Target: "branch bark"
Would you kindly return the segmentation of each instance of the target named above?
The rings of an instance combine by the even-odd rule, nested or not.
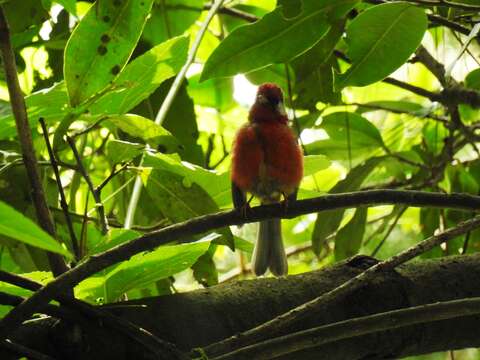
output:
[[[29,126],[24,98],[19,84],[14,54],[11,43],[9,30],[6,18],[2,8],[0,6],[0,48],[4,65],[6,79],[12,110],[15,120],[19,139],[22,151],[22,155],[32,190],[32,198],[37,218],[41,227],[54,238],[56,238],[54,224],[48,207],[39,173],[38,165],[32,140],[31,130]],[[69,269],[63,258],[58,254],[47,252],[47,254],[51,269],[56,277]]]
[[[266,278],[228,283],[187,293],[125,302],[103,306],[116,315],[134,323],[161,338],[175,344],[185,351],[210,344],[265,322],[335,288],[361,273],[373,263],[373,259],[365,257],[356,257],[323,270],[281,278]],[[413,262],[400,266],[394,271],[381,271],[376,273],[373,280],[359,289],[353,289],[330,304],[326,304],[320,311],[313,313],[303,322],[282,332],[283,335],[314,327],[378,313],[438,302],[480,296],[480,254]],[[480,316],[469,316],[433,322],[434,313],[422,324],[360,336],[302,350],[276,359],[294,360],[323,359],[348,360],[397,358],[430,352],[480,346],[478,331]],[[25,323],[11,339],[58,358],[65,358],[72,341],[73,328],[67,324],[61,325],[47,320]],[[146,359],[150,353],[138,347],[137,343],[118,338],[115,333],[99,326],[96,332],[85,334],[76,354],[78,359],[97,359],[114,358],[119,360],[131,358]],[[50,341],[36,341],[48,333]],[[0,352],[2,359],[9,359]]]
[[[0,322],[0,338],[4,338],[24,320],[31,316],[35,310],[44,305],[62,292],[72,288],[81,281],[103,269],[111,265],[128,259],[133,255],[182,238],[193,239],[190,235],[203,233],[218,228],[231,225],[237,225],[277,217],[294,217],[304,214],[327,210],[386,204],[402,204],[412,206],[426,206],[458,209],[476,211],[480,208],[480,197],[463,194],[447,194],[416,191],[382,190],[373,190],[361,192],[329,195],[316,198],[297,201],[289,205],[287,211],[282,203],[261,206],[252,208],[246,220],[240,212],[235,210],[197,217],[181,223],[174,224],[150,233],[101,253],[93,256],[40,289],[28,299],[8,313]]]

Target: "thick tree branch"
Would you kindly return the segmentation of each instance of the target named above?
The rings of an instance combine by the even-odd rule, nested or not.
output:
[[[4,66],[6,79],[12,111],[14,116],[23,158],[29,180],[32,190],[32,198],[37,218],[41,227],[54,238],[56,237],[54,226],[44,193],[40,177],[35,151],[33,146],[31,130],[29,126],[25,103],[19,83],[18,79],[14,53],[11,45],[9,29],[5,15],[1,6],[0,9],[0,45]],[[69,269],[62,257],[56,253],[47,252],[48,259],[53,273],[56,277]]]
[[[288,205],[287,212],[282,204],[266,205],[252,208],[247,219],[243,218],[242,214],[235,210],[202,216],[180,223],[175,224],[142,236],[130,242],[120,245],[102,253],[92,256],[84,262],[43,287],[23,303],[14,309],[3,318],[0,323],[0,337],[4,337],[37,309],[47,303],[53,298],[66,289],[70,289],[81,281],[95,273],[111,265],[127,259],[136,254],[185,237],[191,239],[189,235],[203,233],[221,227],[257,221],[275,217],[293,217],[304,214],[326,210],[385,204],[402,204],[412,206],[424,206],[452,208],[477,211],[480,207],[480,197],[461,194],[447,194],[412,191],[384,190],[372,190],[363,192],[327,195],[322,197],[298,201]]]
[[[212,360],[249,360],[253,358],[257,360],[268,360],[334,342],[377,332],[405,327],[411,325],[428,323],[434,321],[444,320],[480,314],[480,297],[476,297],[423,305],[385,312],[376,314],[342,321],[301,331],[260,342],[211,359]]]
[[[447,230],[440,234],[433,236],[389,259],[381,262],[371,267],[367,270],[332,290],[272,320],[257,327],[240,334],[208,346],[202,350],[210,357],[215,357],[258,342],[267,339],[280,333],[283,329],[294,326],[313,314],[317,313],[320,308],[335,301],[336,298],[341,297],[350,292],[360,288],[373,279],[378,272],[392,271],[397,266],[410,260],[442,243],[452,239],[459,235],[464,234],[476,228],[480,227],[480,216],[462,223],[456,227]]]
[[[348,260],[320,270],[281,278],[263,278],[229,283],[185,293],[147,298],[107,305],[102,308],[128,320],[187,351],[192,348],[202,347],[265,322],[342,284],[375,263],[374,259],[358,256]],[[378,272],[373,280],[361,288],[336,299],[334,303],[325,305],[318,313],[313,313],[297,327],[288,328],[280,335],[285,335],[311,328],[389,311],[433,303],[480,296],[480,255],[476,254],[411,262],[400,266],[394,271]],[[480,340],[477,329],[480,323],[480,315],[431,322],[355,337],[296,352],[276,359],[289,360],[322,359],[349,360],[399,358],[418,354],[455,349],[480,346]],[[84,333],[75,356],[82,359],[150,359],[151,355],[135,343],[119,337],[109,329],[95,328],[92,332]],[[72,338],[64,335],[72,332],[71,325],[52,326],[52,321],[46,320],[25,323],[11,339],[60,359],[69,358],[65,352],[72,347]],[[48,341],[41,341],[43,334],[48,334]],[[11,358],[3,356],[0,348],[0,358],[7,360]]]

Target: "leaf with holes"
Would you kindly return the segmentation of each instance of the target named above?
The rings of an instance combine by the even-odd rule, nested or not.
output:
[[[411,4],[399,2],[374,6],[363,12],[351,22],[346,31],[346,41],[348,45],[348,56],[353,63],[345,73],[340,74],[336,73],[334,82],[336,90],[340,90],[346,86],[366,86],[386,77],[402,65],[416,49],[419,45],[427,28],[428,21],[424,10]]]
[[[141,34],[148,15],[152,6],[153,0],[113,0],[111,1],[99,1],[93,6],[89,10],[77,26],[70,37],[65,50],[65,59],[64,74],[71,106],[76,106],[102,90],[118,75],[128,60],[136,45]]]

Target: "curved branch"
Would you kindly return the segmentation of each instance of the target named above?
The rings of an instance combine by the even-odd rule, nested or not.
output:
[[[101,253],[93,256],[40,289],[27,300],[7,314],[0,322],[0,338],[5,338],[9,332],[15,329],[23,320],[32,315],[34,311],[48,302],[62,292],[73,287],[81,281],[103,269],[111,265],[128,259],[134,255],[174,241],[180,238],[194,239],[189,235],[202,233],[226,226],[258,221],[276,217],[293,217],[305,214],[334,209],[391,204],[401,204],[411,206],[425,206],[447,208],[474,211],[480,210],[480,197],[463,194],[447,194],[416,191],[382,190],[373,190],[360,192],[328,195],[316,198],[297,201],[289,205],[286,212],[284,205],[280,203],[255,207],[251,209],[246,220],[240,212],[234,210],[201,216],[187,221],[171,225],[160,230],[155,231]]]
[[[212,360],[249,360],[253,358],[257,360],[267,360],[290,354],[297,351],[308,349],[341,340],[360,336],[382,331],[391,330],[412,325],[479,314],[480,310],[480,297],[469,298],[428,304],[379,313],[372,315],[350,319],[309,329],[278,337],[248,346],[211,359]]]
[[[387,260],[378,263],[337,287],[308,302],[297,307],[269,321],[254,328],[216,343],[207,346],[202,350],[210,357],[221,355],[266,339],[275,335],[287,327],[293,326],[308,318],[309,314],[316,313],[323,306],[327,304],[331,304],[335,299],[344,295],[351,291],[358,289],[372,279],[377,273],[391,271],[396,267],[437,246],[460,235],[479,227],[480,227],[480,215],[474,218],[464,222],[437,235],[431,237]]]

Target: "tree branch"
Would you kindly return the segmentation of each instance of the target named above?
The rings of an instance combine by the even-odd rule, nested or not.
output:
[[[212,360],[248,360],[252,359],[259,360],[267,360],[337,341],[382,331],[396,329],[412,325],[426,323],[479,314],[480,310],[480,297],[463,299],[429,304],[395,310],[338,322],[305,330],[263,341],[228,353],[211,359]]]
[[[442,243],[452,239],[473,229],[480,227],[480,215],[470,220],[466,221],[435,236],[433,236],[406,250],[397,255],[392,257],[373,266],[348,281],[328,292],[279,316],[278,317],[245,332],[210,345],[203,348],[202,352],[206,353],[210,357],[215,357],[252,344],[262,341],[278,334],[281,330],[295,325],[304,320],[312,314],[317,313],[320,307],[333,302],[336,298],[344,295],[363,286],[374,277],[379,272],[391,271],[400,264],[404,263]]]
[[[15,58],[10,39],[10,34],[6,18],[2,7],[0,7],[0,47],[4,64],[5,73],[12,110],[14,116],[22,152],[23,159],[27,172],[28,177],[32,190],[32,197],[37,218],[41,227],[54,238],[56,238],[55,229],[47,203],[41,181],[37,161],[33,144],[31,130],[29,126],[25,103],[19,83],[17,73]],[[51,269],[56,277],[69,269],[63,258],[59,255],[55,253],[47,252],[47,254]]]
[[[48,302],[66,289],[70,289],[81,281],[101,270],[111,265],[128,259],[135,254],[169,243],[181,238],[194,239],[189,235],[202,233],[218,228],[230,225],[236,225],[263,220],[275,217],[291,217],[320,211],[361,206],[371,206],[383,204],[402,204],[412,206],[427,206],[477,211],[480,207],[480,197],[461,194],[448,194],[413,191],[383,190],[373,190],[361,192],[329,195],[316,198],[297,201],[289,205],[287,211],[282,203],[260,206],[252,208],[246,220],[240,212],[235,210],[202,216],[169,226],[145,235],[99,254],[93,255],[84,262],[43,287],[23,303],[8,313],[0,322],[0,338],[4,337],[37,309]]]

